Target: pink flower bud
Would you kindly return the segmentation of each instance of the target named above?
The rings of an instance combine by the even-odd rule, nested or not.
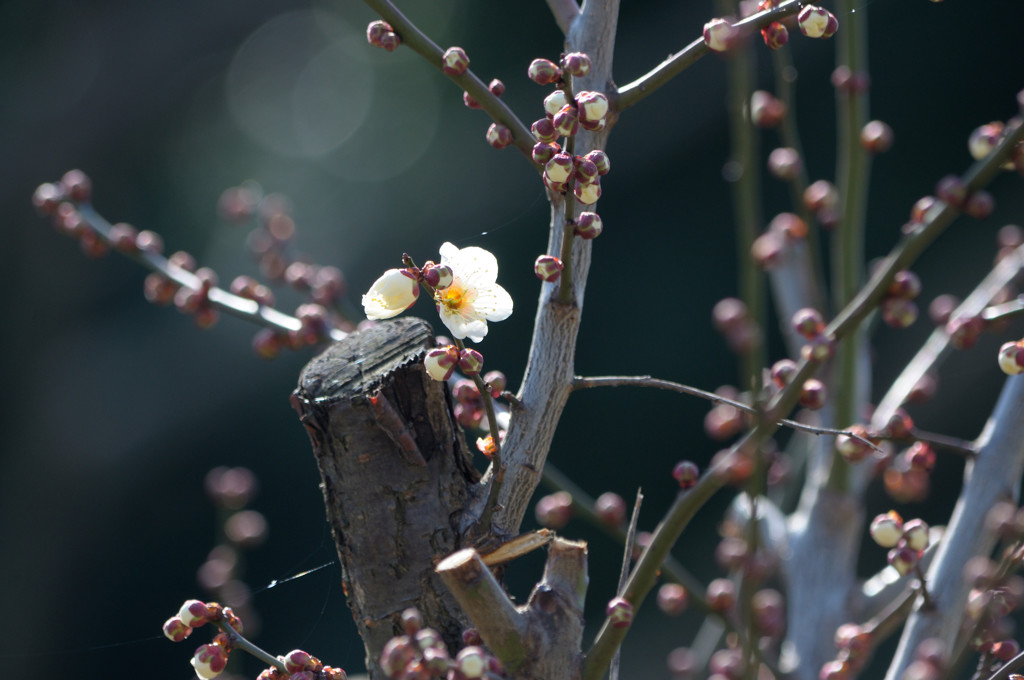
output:
[[[209,680],[219,675],[224,669],[226,665],[228,656],[227,650],[222,646],[218,644],[206,644],[199,647],[196,651],[191,661],[196,674],[204,680]]]
[[[463,648],[457,655],[455,661],[455,670],[468,680],[474,680],[485,677],[489,665],[488,656],[484,650],[479,647],[472,646]]]
[[[862,147],[870,153],[883,153],[889,150],[892,146],[894,137],[893,132],[890,126],[882,121],[874,120],[866,124],[862,130],[860,136],[860,142]]]
[[[500,97],[505,91],[505,86],[503,82],[496,78],[489,83],[488,88],[491,92],[491,93],[497,97]]]
[[[806,408],[813,410],[817,410],[821,408],[825,405],[827,397],[827,392],[824,383],[815,378],[811,378],[804,382],[799,399],[799,403]]]
[[[900,298],[886,298],[881,305],[881,312],[883,321],[891,327],[898,329],[904,329],[909,327],[917,320],[919,312],[917,306],[912,300]]]
[[[60,184],[63,192],[70,200],[76,203],[86,203],[90,201],[92,185],[91,180],[83,171],[77,169],[73,169],[68,171],[62,176]]]
[[[468,348],[461,351],[458,364],[460,368],[465,374],[470,376],[478,374],[482,368],[483,364],[483,357],[481,353],[474,349]]]
[[[610,160],[606,152],[602,150],[595,149],[587,153],[584,158],[591,161],[597,166],[599,174],[603,176],[610,172]]]
[[[470,61],[464,49],[460,47],[451,47],[442,55],[442,68],[443,72],[449,75],[462,75],[467,71]]]
[[[998,120],[981,126],[972,131],[968,141],[969,154],[976,160],[980,160],[989,155],[1002,139],[1004,128],[1004,124]]]
[[[564,55],[561,60],[561,66],[564,72],[576,77],[586,76],[589,72],[591,67],[591,62],[589,56],[584,53],[578,52],[572,52]]]
[[[553,117],[564,107],[570,103],[565,91],[561,89],[557,89],[543,99],[543,106],[548,116]]]
[[[625,628],[630,626],[632,622],[634,614],[633,606],[624,598],[618,597],[610,601],[606,608],[606,613],[609,622],[613,628]]]
[[[389,678],[398,678],[408,663],[416,657],[417,648],[409,637],[404,635],[392,638],[385,644],[379,661],[381,668]]]
[[[561,147],[556,143],[537,142],[531,150],[531,156],[536,163],[547,164],[555,154],[560,153]]]
[[[559,279],[563,267],[563,263],[559,258],[549,255],[541,255],[535,260],[534,270],[537,277],[543,281],[549,282],[553,282]]]
[[[768,168],[773,176],[784,181],[794,181],[799,175],[802,168],[802,162],[798,153],[796,150],[788,147],[775,148],[769,155],[768,160]]]
[[[163,628],[164,635],[172,641],[179,642],[188,637],[192,633],[193,628],[185,623],[180,617],[175,616],[170,618],[164,623]]]
[[[197,628],[205,625],[208,621],[206,604],[196,599],[190,599],[185,602],[179,610],[178,617],[185,624],[193,628]]]
[[[787,109],[786,105],[771,93],[763,90],[758,90],[752,93],[750,105],[750,117],[752,122],[760,128],[773,128],[778,126],[784,117]]]
[[[685,610],[688,604],[688,594],[684,587],[675,583],[666,583],[661,586],[657,594],[657,604],[660,610],[670,616],[677,616]]]
[[[621,496],[613,492],[607,492],[602,494],[595,500],[594,509],[599,519],[606,525],[613,528],[621,526],[625,521],[626,512],[627,508],[624,500]]]
[[[302,671],[311,669],[313,665],[311,655],[305,651],[296,649],[279,658],[283,662],[288,673],[293,674]]]
[[[601,195],[601,184],[596,180],[590,183],[576,182],[574,186],[574,194],[579,202],[585,205],[592,205],[597,202]]]
[[[869,456],[872,450],[868,443],[864,440],[868,439],[868,433],[866,427],[860,424],[856,424],[847,429],[858,437],[854,437],[848,434],[841,434],[836,436],[835,445],[836,449],[845,460],[850,463],[857,463]]]
[[[915,273],[909,270],[900,270],[894,276],[887,291],[887,296],[898,297],[908,299],[915,299],[920,294],[922,286],[920,279]]]
[[[399,37],[395,34],[392,26],[384,21],[378,20],[370,23],[367,28],[367,37],[369,44],[390,51],[394,51],[400,43]]]
[[[787,386],[797,371],[797,365],[794,360],[786,359],[780,359],[771,366],[770,375],[773,383],[781,389]]]
[[[715,18],[705,24],[703,30],[703,38],[706,45],[713,51],[718,52],[722,52],[727,50],[734,45],[739,36],[739,31],[726,20],[721,18]]]
[[[884,514],[877,515],[872,521],[869,530],[871,536],[875,543],[884,548],[891,548],[895,546],[903,536],[903,521],[901,516],[896,512],[892,510]]]
[[[609,110],[609,100],[602,92],[584,91],[576,95],[576,105],[579,111],[579,116],[581,120],[593,122],[604,120]]]
[[[603,230],[603,222],[597,213],[591,212],[583,212],[578,216],[574,229],[574,233],[581,238],[586,239],[593,239],[600,235]]]
[[[887,558],[889,564],[901,575],[905,575],[913,571],[919,561],[918,552],[912,549],[908,546],[898,546],[889,551]]]
[[[415,274],[407,269],[390,269],[377,279],[366,294],[362,298],[362,303],[367,319],[378,320],[391,318],[400,314],[414,304],[418,298],[419,292],[419,286]]]
[[[449,287],[454,282],[454,275],[452,269],[448,265],[428,264],[422,271],[424,281],[435,289],[442,290]]]
[[[577,111],[571,104],[567,104],[560,109],[554,116],[552,120],[555,131],[561,136],[573,136],[579,131],[579,121]]]
[[[488,143],[493,147],[497,149],[502,149],[510,145],[513,140],[513,136],[511,130],[505,125],[498,123],[492,123],[489,127],[485,136]]]
[[[903,529],[903,539],[910,548],[917,551],[923,551],[929,546],[929,525],[920,519],[912,519],[905,523]]]
[[[546,117],[532,123],[531,130],[536,139],[541,142],[552,143],[558,139],[558,135],[550,119]]]
[[[699,478],[699,469],[695,463],[687,460],[684,460],[677,463],[673,469],[673,476],[676,480],[681,488],[685,490],[693,487],[697,482]]]
[[[538,523],[547,528],[558,530],[567,524],[572,515],[572,497],[568,492],[561,491],[540,498],[535,507],[535,515]]]
[[[735,604],[736,594],[735,585],[729,579],[721,578],[710,581],[706,590],[706,598],[708,605],[712,611],[719,613],[725,613],[732,609]]]
[[[466,107],[472,109],[480,109],[481,105],[467,92],[469,91],[463,91],[463,100]]]
[[[436,348],[429,350],[424,357],[424,366],[429,376],[433,379],[439,381],[445,381],[451,376],[460,359],[458,349],[453,345]]]
[[[968,349],[974,345],[985,327],[985,323],[983,319],[977,316],[967,317],[960,316],[952,319],[946,324],[946,332],[950,337],[950,343],[956,349]]]
[[[778,50],[788,42],[788,30],[785,25],[780,22],[773,22],[761,30],[763,40],[767,47],[773,50]]]
[[[576,157],[575,162],[575,176],[578,182],[589,183],[595,181],[599,174],[597,166],[591,161],[584,158]]]
[[[998,354],[998,363],[1001,370],[1008,375],[1018,375],[1024,371],[1024,346],[1020,341],[1015,342],[1008,342],[1002,345]]]
[[[984,219],[991,215],[994,209],[995,203],[993,196],[987,191],[983,190],[977,190],[969,195],[963,208],[964,213],[976,219]]]
[[[798,24],[803,35],[813,38],[819,38],[824,37],[828,26],[830,13],[823,8],[811,5],[807,5],[800,12],[797,18]]]
[[[549,60],[545,59],[534,59],[528,67],[528,76],[531,80],[540,85],[546,85],[561,80],[562,74],[558,66]]]
[[[572,157],[567,154],[559,153],[553,156],[545,165],[544,175],[547,180],[556,183],[566,183],[574,169],[574,165]]]
[[[506,375],[500,371],[492,370],[483,376],[483,381],[490,386],[492,397],[497,398],[501,393],[507,389],[508,384]]]
[[[824,320],[820,312],[812,308],[803,308],[795,312],[792,318],[792,325],[796,332],[808,339],[812,339],[821,333],[825,327]]]
[[[836,208],[838,201],[838,192],[833,184],[825,180],[819,180],[808,186],[804,193],[803,198],[805,205],[808,209],[817,213],[833,210]]]

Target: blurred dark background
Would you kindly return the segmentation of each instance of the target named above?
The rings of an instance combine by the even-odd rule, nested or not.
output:
[[[108,218],[161,232],[170,251],[187,249],[227,280],[257,270],[244,248],[245,230],[219,223],[215,208],[220,192],[249,178],[293,200],[299,248],[345,271],[352,302],[405,251],[426,261],[444,240],[493,250],[518,308],[510,320],[493,326],[483,348],[488,368],[504,369],[515,386],[522,375],[538,287],[530,265],[546,243],[547,210],[540,182],[514,150],[494,151],[482,139],[489,120],[463,106],[458,91],[406,49],[389,54],[365,45],[364,25],[375,17],[360,2],[269,0],[161,3],[23,0],[0,3],[0,199],[5,229],[2,374],[5,384],[0,430],[0,588],[9,609],[0,621],[0,660],[42,676],[188,678],[190,654],[206,633],[174,646],[160,636],[160,625],[187,597],[203,596],[194,575],[217,538],[216,514],[203,493],[203,476],[215,465],[245,465],[257,473],[262,489],[252,504],[270,522],[267,541],[247,557],[246,577],[263,623],[257,642],[277,654],[301,646],[332,664],[358,671],[363,655],[340,591],[337,565],[266,591],[267,583],[334,560],[307,439],[286,400],[309,353],[291,353],[265,363],[248,349],[254,328],[229,317],[206,333],[172,310],[156,308],[142,300],[143,271],[119,256],[93,262],[32,212],[29,199],[35,186],[77,166],[93,177],[95,207]],[[607,229],[596,244],[576,367],[579,374],[652,374],[709,389],[735,381],[735,361],[708,324],[712,304],[736,291],[731,205],[720,170],[726,159],[723,60],[709,57],[622,118],[608,144],[613,167],[599,208]],[[982,2],[868,1],[872,44],[872,112],[895,129],[896,147],[874,163],[867,253],[878,257],[892,246],[913,202],[942,175],[967,168],[966,138],[975,125],[1012,116],[1024,81],[1019,34],[1024,8],[1015,0]],[[706,403],[671,394],[605,391],[574,395],[550,455],[594,495],[610,489],[630,499],[641,484],[647,496],[640,527],[651,529],[674,494],[671,466],[685,456],[704,466],[717,447],[702,432]],[[558,56],[562,41],[543,4],[423,0],[399,3],[439,44],[465,46],[480,77],[504,80],[506,101],[528,122],[540,116],[543,91],[524,77],[530,59]],[[924,306],[940,292],[966,293],[987,272],[999,226],[1024,219],[1020,178],[1005,176],[995,183],[996,213],[987,221],[960,221],[920,263]],[[629,82],[698,35],[712,3],[624,2],[616,49],[616,82]],[[1001,383],[994,352],[1002,336],[954,358],[943,371],[938,399],[913,413],[921,425],[971,439],[978,433]],[[799,110],[811,179],[834,177],[832,45],[794,35]],[[669,626],[653,609],[626,645],[624,664],[638,677],[666,677],[663,654],[691,637],[697,618]],[[620,551],[607,539],[576,522],[561,533],[591,538],[591,611],[598,612],[613,591]],[[931,330],[926,317],[908,331],[878,333],[876,397]],[[712,531],[726,500],[719,500],[676,551],[703,579],[714,576]],[[941,464],[933,504],[908,510],[939,523],[953,502],[960,466]],[[511,571],[512,589],[522,597],[539,575],[539,561]],[[767,210],[787,210],[784,187],[765,178]],[[771,86],[768,56],[760,49],[762,87]],[[871,548],[865,562],[881,567],[884,551]],[[765,155],[778,142],[770,132],[761,140]],[[429,304],[415,310],[434,322]],[[879,511],[890,505],[875,491]]]

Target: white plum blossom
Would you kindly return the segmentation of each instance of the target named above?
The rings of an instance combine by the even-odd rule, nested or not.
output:
[[[440,264],[450,267],[453,274],[453,280],[450,286],[435,293],[435,302],[442,321],[456,339],[469,338],[475,342],[480,342],[488,332],[487,321],[500,321],[509,317],[513,310],[513,301],[507,291],[496,283],[498,268],[497,260],[491,252],[478,247],[459,248],[447,241],[440,248],[441,260]]]
[[[371,320],[379,320],[392,318],[400,314],[415,303],[419,294],[419,285],[414,275],[406,269],[389,269],[381,277],[377,279],[366,294],[362,298],[362,303],[367,318]]]

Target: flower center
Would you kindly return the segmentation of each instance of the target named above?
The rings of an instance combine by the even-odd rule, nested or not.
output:
[[[438,303],[452,312],[458,312],[465,305],[466,289],[456,285],[452,285],[445,289],[437,292],[438,299]]]

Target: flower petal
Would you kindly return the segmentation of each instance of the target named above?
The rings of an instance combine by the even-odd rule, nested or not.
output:
[[[474,312],[478,315],[490,321],[501,321],[506,319],[513,313],[513,300],[507,291],[501,286],[497,284],[492,284],[487,286],[478,287],[472,305]]]
[[[460,249],[449,243],[445,243],[440,250],[442,257],[441,264],[448,265],[452,269],[456,279],[460,280],[468,287],[492,284],[496,281],[498,273],[498,264],[494,255],[488,251],[478,247],[469,247]]]
[[[442,321],[456,339],[464,339],[468,337],[475,342],[480,342],[487,333],[488,330],[486,321],[480,318],[472,317],[467,317],[453,312],[442,306],[438,309]]]
[[[417,300],[419,293],[419,286],[415,279],[404,270],[390,269],[377,279],[366,294],[362,295],[362,304],[367,318],[373,320],[380,320],[395,317],[413,305]]]

